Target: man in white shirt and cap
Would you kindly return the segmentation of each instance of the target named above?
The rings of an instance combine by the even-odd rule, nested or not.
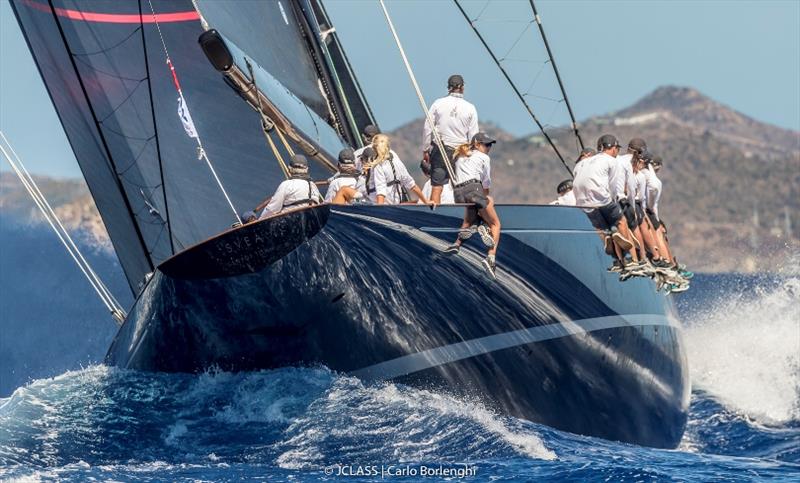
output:
[[[291,157],[289,168],[290,172],[290,178],[282,182],[278,187],[259,218],[262,219],[289,209],[300,208],[321,203],[323,199],[317,187],[308,174],[308,162],[305,156],[300,154],[296,154]]]
[[[361,148],[359,148],[354,151],[355,165],[358,170],[362,169],[361,159],[365,150],[371,146],[373,139],[376,135],[381,133],[380,129],[376,125],[369,124],[363,128],[362,133],[362,137],[364,144]]]
[[[423,152],[423,163],[430,162],[431,180],[431,198],[434,203],[440,204],[443,186],[450,182],[445,160],[442,155],[433,135],[434,127],[441,138],[446,152],[447,161],[452,164],[454,151],[458,146],[470,143],[473,137],[479,130],[477,110],[474,105],[464,99],[464,81],[461,75],[455,74],[448,78],[448,96],[440,98],[433,102],[429,110],[429,117],[433,122],[433,126],[426,120],[424,125],[422,146]]]
[[[595,228],[606,235],[607,242],[610,241],[617,256],[619,264],[623,270],[627,268],[634,269],[624,265],[624,253],[633,247],[626,221],[617,200],[621,193],[617,190],[625,183],[619,179],[624,176],[616,158],[619,152],[620,146],[617,139],[613,135],[605,134],[598,139],[598,154],[581,161],[581,167],[575,177],[573,184],[577,205],[583,208]]]
[[[576,202],[575,195],[573,191],[573,180],[564,180],[557,186],[557,190],[558,198],[550,203],[552,205],[575,206]]]
[[[330,180],[324,201],[336,204],[343,204],[353,202],[363,197],[363,193],[365,192],[364,181],[360,171],[356,167],[356,158],[353,150],[349,148],[342,149],[338,156],[338,171]]]

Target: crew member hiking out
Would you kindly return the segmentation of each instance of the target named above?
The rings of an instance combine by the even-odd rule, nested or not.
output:
[[[465,215],[457,238],[454,244],[445,249],[446,254],[455,254],[459,253],[462,242],[477,232],[483,242],[488,248],[487,256],[482,263],[489,276],[495,280],[496,254],[500,239],[501,223],[495,208],[493,198],[489,196],[491,185],[490,158],[488,154],[496,140],[481,132],[474,135],[470,144],[463,144],[456,149],[454,171],[455,179],[454,196],[456,203],[466,203],[471,204],[465,210]],[[488,226],[482,225],[474,228],[479,216]]]
[[[572,180],[567,180],[561,181],[557,187],[558,198],[550,203],[552,205],[575,206],[576,202],[575,196],[573,190],[573,184]]]
[[[624,235],[627,231],[627,226],[621,209],[616,199],[614,190],[624,182],[619,180],[624,174],[620,172],[619,165],[616,159],[620,146],[616,138],[612,135],[607,134],[600,137],[598,141],[598,154],[580,161],[581,166],[576,174],[573,184],[577,205],[583,208],[595,228],[603,234],[615,254],[620,265],[624,264],[624,253],[633,247],[629,237]]]
[[[422,192],[408,172],[405,166],[396,153],[390,149],[389,137],[383,134],[377,134],[372,141],[376,156],[372,166],[372,175],[375,185],[375,203],[380,204],[397,204],[410,202],[408,191],[416,194],[423,203],[430,204],[429,200]]]
[[[434,127],[426,120],[423,131],[422,147],[423,151],[423,163],[430,163],[431,181],[431,197],[435,204],[441,204],[442,187],[449,182],[449,175],[441,152],[434,142],[433,129],[437,131],[444,145],[448,160],[453,159],[453,151],[460,145],[467,144],[479,130],[477,110],[474,105],[464,99],[464,81],[462,76],[456,74],[450,76],[448,80],[448,96],[440,98],[433,102],[429,110],[429,118],[433,120]]]
[[[291,157],[289,168],[290,172],[290,178],[282,182],[278,187],[260,216],[260,220],[288,209],[294,208],[298,208],[321,203],[323,199],[318,189],[308,174],[308,162],[305,156],[296,154]]]
[[[356,167],[356,158],[353,150],[349,148],[345,148],[338,154],[338,171],[333,177],[329,183],[325,198],[325,202],[330,202],[336,204],[344,204],[353,202],[363,197],[361,185],[365,184],[360,172]]]

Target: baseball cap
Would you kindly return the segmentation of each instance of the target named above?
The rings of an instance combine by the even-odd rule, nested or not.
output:
[[[602,150],[607,149],[614,147],[621,147],[617,139],[614,135],[608,134],[604,134],[599,138],[597,142],[598,150]]]
[[[633,150],[640,154],[646,150],[647,148],[646,142],[640,138],[634,138],[629,141],[628,145],[628,149]]]
[[[644,151],[639,154],[639,158],[643,161],[648,164],[652,162],[654,158],[653,154],[648,151]]]
[[[568,179],[561,182],[557,187],[557,193],[560,195],[569,190],[573,188],[573,181]]]
[[[307,159],[304,155],[300,154],[296,154],[291,157],[290,166],[299,168],[308,167],[308,163]]]
[[[589,147],[585,147],[587,148],[582,149],[580,153],[578,159],[577,157],[576,162],[580,161],[582,158],[587,157],[594,156],[598,152],[594,149]]]
[[[453,74],[455,75],[451,75],[448,79],[448,88],[456,88],[460,87],[464,85],[464,81],[462,76],[458,74]]]
[[[652,158],[652,164],[656,166],[660,166],[663,164],[663,160],[661,156],[654,155]]]
[[[478,132],[473,136],[472,141],[474,144],[475,142],[486,145],[490,145],[496,143],[496,140],[487,135],[485,132]]]
[[[352,164],[355,162],[355,158],[354,151],[350,148],[346,148],[341,150],[338,156],[338,160],[339,164]]]
[[[367,159],[368,160],[374,158],[376,154],[374,148],[370,147],[365,148],[360,157],[363,159]]]
[[[374,125],[370,124],[364,127],[362,132],[364,136],[370,137],[370,138],[378,134],[380,134],[380,131],[378,127]]]

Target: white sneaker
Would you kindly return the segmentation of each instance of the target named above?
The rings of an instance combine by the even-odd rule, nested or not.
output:
[[[472,237],[478,230],[476,226],[473,225],[466,228],[460,229],[458,235],[458,239],[462,240],[463,241],[468,239]]]
[[[487,226],[481,224],[477,229],[478,234],[479,234],[482,241],[486,247],[491,248],[495,246],[493,238],[491,233]]]

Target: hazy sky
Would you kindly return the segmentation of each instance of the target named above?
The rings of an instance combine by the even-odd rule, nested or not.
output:
[[[657,87],[672,84],[694,87],[715,99],[757,119],[800,131],[800,0],[759,1],[620,1],[538,0],[537,5],[578,120],[623,108]],[[490,120],[519,135],[535,131],[535,126],[515,98],[466,23],[449,0],[386,2],[428,103],[444,93],[447,75],[457,72],[465,75],[468,98],[476,104],[482,120]],[[0,128],[7,134],[33,171],[58,176],[80,176],[76,164],[7,1],[0,0]],[[384,129],[391,129],[422,115],[377,0],[326,0],[326,6],[375,113]],[[477,23],[523,90],[533,84],[528,98],[545,123],[560,124],[566,119],[562,104],[551,100],[559,97],[536,29],[526,1],[490,1],[462,2],[472,18],[482,12]]]

